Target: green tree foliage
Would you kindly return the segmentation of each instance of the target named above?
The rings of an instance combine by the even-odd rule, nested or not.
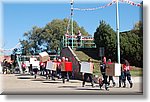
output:
[[[143,65],[143,27],[142,22],[138,21],[140,22],[137,22],[132,30],[130,31],[120,33],[121,37],[120,40],[121,38],[121,56],[124,58],[129,60],[132,66],[133,65],[134,65],[142,67]]]
[[[43,30],[40,28],[36,26],[35,26],[31,29],[33,30],[27,31],[29,32],[24,33],[24,37],[27,39],[20,41],[22,46],[22,50],[23,52],[21,53],[26,54],[35,54],[39,51],[37,50],[40,50],[40,47],[42,44],[41,34]]]
[[[113,59],[114,61],[115,59],[116,45],[116,35],[114,31],[110,26],[111,25],[106,24],[106,22],[102,20],[101,22],[100,20],[100,24],[98,28],[97,28],[95,33],[94,34],[94,39],[95,39],[94,41],[97,47],[97,48],[104,47],[105,51],[105,55],[108,57]]]
[[[142,66],[142,60],[143,62],[142,58],[141,53],[142,55],[141,50],[142,52],[142,46],[140,42],[140,37],[137,35],[133,33],[132,34],[129,30],[129,32],[123,33],[121,33],[120,40],[121,38],[120,44],[121,42],[121,57],[125,59],[130,60],[128,61],[132,64],[130,65]]]
[[[69,24],[69,22],[72,23],[69,20],[69,19],[64,18],[66,19],[60,20],[62,19],[55,19],[53,20],[47,24],[42,28],[35,26],[29,31],[25,33],[24,34],[25,39],[20,41],[22,45],[22,50],[23,54],[37,54],[42,51],[48,51],[46,52],[52,51],[56,51],[56,53],[59,47],[60,47],[61,41],[64,35],[67,31],[67,27],[69,32],[70,30],[71,32],[71,24]],[[84,27],[79,27],[79,26],[76,21],[72,21],[75,23],[73,23],[74,29],[74,34],[77,35],[79,29],[81,31],[82,35],[90,35],[85,31]],[[69,34],[71,33],[70,31]]]
[[[120,41],[121,59],[127,59],[130,63],[131,65],[143,67],[143,27],[142,22],[137,22],[134,27],[131,31],[121,32],[120,35]],[[105,49],[105,55],[107,58],[111,58],[113,60],[117,61],[117,49],[116,45],[117,40],[115,31],[107,24],[103,21],[100,21],[100,24],[98,28],[97,27],[95,34],[94,32],[94,37],[97,48],[102,47],[106,48]]]

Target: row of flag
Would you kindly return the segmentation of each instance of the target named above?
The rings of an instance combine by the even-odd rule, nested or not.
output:
[[[129,4],[133,6],[136,6],[141,7],[141,4],[140,3],[136,3],[132,1],[128,0],[119,0],[119,1]]]
[[[116,3],[116,1],[114,0],[113,1],[103,6],[98,7],[94,8],[81,8],[83,9],[79,8],[74,8],[74,10],[87,11],[97,10],[103,8],[105,8],[112,5]]]
[[[116,3],[117,1],[117,0],[113,0],[113,1],[103,6],[101,6],[93,8],[72,8],[75,10],[85,11],[89,11],[96,10],[108,7]],[[128,0],[118,0],[118,1],[123,2],[129,4],[133,6],[136,6],[141,7],[141,4],[140,3],[136,3],[132,1]]]

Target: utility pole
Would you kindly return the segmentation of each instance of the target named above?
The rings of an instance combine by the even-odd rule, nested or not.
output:
[[[118,62],[120,65],[120,43],[119,30],[119,17],[118,4],[118,0],[116,0],[116,25],[117,39],[117,46],[118,58]]]

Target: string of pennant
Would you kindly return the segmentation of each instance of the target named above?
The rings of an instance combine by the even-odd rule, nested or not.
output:
[[[8,49],[0,49],[0,52],[3,52],[8,51],[8,52],[12,51],[16,48],[20,47],[21,44],[19,42],[18,44],[13,47],[14,48]]]
[[[117,0],[113,0],[113,1],[103,6],[101,6],[93,8],[73,8],[74,10],[87,11],[91,11],[100,9],[105,8],[111,6],[117,2]],[[132,1],[128,0],[118,0],[120,1],[128,4],[133,6],[137,6],[140,7],[142,5],[140,3],[136,3]]]
[[[116,3],[116,1],[114,0],[113,1],[103,6],[98,7],[94,8],[74,8],[74,10],[87,11],[97,10],[100,9],[105,8],[112,5]]]
[[[133,6],[137,6],[140,7],[142,5],[140,3],[136,3],[132,1],[128,0],[118,0],[120,1],[128,4]]]

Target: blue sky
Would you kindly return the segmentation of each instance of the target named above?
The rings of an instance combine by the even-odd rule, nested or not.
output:
[[[63,1],[65,0],[59,0],[48,2],[48,0],[25,0],[27,1],[21,0],[23,2],[20,2],[16,0],[4,0],[3,5],[3,10],[2,8],[3,14],[3,48],[8,49],[13,47],[18,43],[19,39],[23,39],[23,33],[29,31],[34,26],[42,27],[49,22],[54,19],[62,19],[70,16],[70,5],[69,0]],[[74,11],[74,20],[77,21],[79,25],[84,27],[86,31],[90,34],[93,34],[98,26],[99,25],[99,21],[102,20],[106,21],[115,31],[116,27],[116,6],[115,4],[111,6],[106,8],[93,11]],[[140,11],[141,11],[140,7],[133,6],[126,4],[123,3],[119,3],[120,26],[120,31],[124,31],[132,29],[135,23],[140,20]],[[112,0],[93,0],[95,1],[87,0],[88,1],[84,0],[81,2],[81,0],[75,0],[74,5],[74,7],[83,8],[89,8],[98,7],[106,4]],[[140,0],[132,0],[138,3],[142,1]]]

